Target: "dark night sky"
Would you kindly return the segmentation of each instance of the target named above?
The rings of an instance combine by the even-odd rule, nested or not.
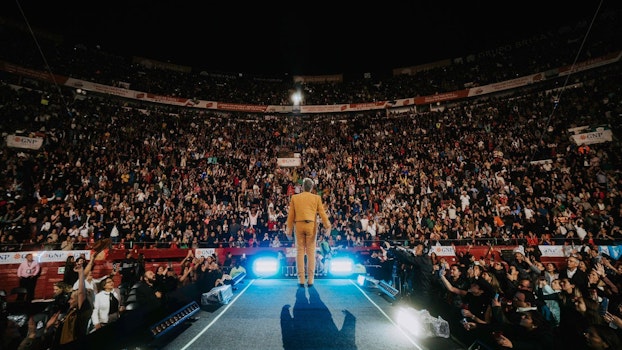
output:
[[[7,0],[0,8],[0,16],[24,21],[20,7],[32,28],[44,28],[51,32],[63,34],[67,41],[91,46],[99,44],[103,50],[127,56],[136,55],[213,71],[271,74],[320,74],[373,72],[414,65],[471,53],[548,29],[557,29],[562,24],[571,24],[581,17],[592,17],[599,3],[587,1],[574,6],[566,1],[524,1],[518,2],[496,1],[411,1],[405,4],[382,1],[367,5],[360,1],[355,4],[310,2],[282,4],[228,2],[190,1],[127,0],[123,1],[21,1]]]

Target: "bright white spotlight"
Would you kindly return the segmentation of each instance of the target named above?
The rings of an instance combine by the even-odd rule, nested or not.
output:
[[[350,275],[353,273],[353,269],[354,265],[351,258],[339,257],[341,258],[335,258],[331,259],[329,269],[330,274],[335,275],[341,276]]]
[[[359,274],[357,277],[357,284],[362,287],[366,286],[365,285],[366,280],[366,276],[363,274]]]
[[[423,330],[419,315],[417,313],[411,306],[407,308],[400,308],[397,313],[397,323],[401,328],[418,337],[422,335],[424,330]]]
[[[436,317],[431,316],[429,312],[425,309],[417,310],[411,307],[397,309],[396,319],[398,326],[418,338],[439,337],[450,338],[450,332],[449,323],[440,316]]]
[[[279,270],[279,263],[277,257],[260,257],[255,260],[253,264],[253,272],[256,276],[261,277],[270,277],[276,275]]]
[[[301,91],[297,90],[290,96],[290,98],[292,102],[295,106],[299,106],[302,102],[303,98]]]

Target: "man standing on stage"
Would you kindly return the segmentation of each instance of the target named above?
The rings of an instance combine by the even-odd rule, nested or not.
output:
[[[32,301],[34,298],[35,289],[37,280],[40,272],[40,267],[39,262],[35,261],[32,253],[28,253],[26,256],[26,260],[22,262],[19,266],[17,271],[17,275],[19,279],[19,283],[20,287],[24,287],[27,291],[26,297],[26,301]],[[19,295],[17,299],[22,299],[24,295]]]
[[[307,284],[309,288],[313,285],[316,262],[316,238],[317,225],[316,216],[319,214],[328,236],[330,234],[331,224],[325,211],[320,196],[311,192],[314,186],[313,180],[309,178],[304,178],[302,184],[303,192],[291,196],[287,221],[286,234],[290,240],[295,224],[295,244],[297,252],[296,260],[297,272],[300,287],[304,287],[305,279],[305,255],[307,260]]]

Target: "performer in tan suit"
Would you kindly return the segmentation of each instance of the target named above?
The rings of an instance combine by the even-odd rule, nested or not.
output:
[[[304,287],[305,279],[305,254],[307,261],[307,286],[312,287],[314,280],[314,273],[316,265],[315,251],[316,249],[317,214],[319,214],[325,229],[330,235],[331,225],[323,206],[321,196],[311,193],[314,186],[313,180],[309,178],[304,178],[302,184],[303,192],[291,196],[287,221],[286,234],[289,240],[295,227],[295,244],[297,251],[296,263],[299,282],[299,287]]]

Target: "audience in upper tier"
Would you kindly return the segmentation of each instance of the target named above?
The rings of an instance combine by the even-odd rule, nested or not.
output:
[[[45,138],[40,151],[19,150],[0,145],[0,250],[5,252],[38,249],[84,249],[107,237],[118,248],[274,247],[291,244],[283,234],[289,196],[301,191],[301,178],[312,177],[329,213],[334,230],[323,239],[332,247],[370,246],[373,241],[400,241],[418,249],[416,277],[430,271],[423,252],[433,244],[518,245],[525,247],[503,264],[487,264],[485,260],[460,259],[460,265],[431,260],[431,271],[445,276],[428,280],[431,288],[440,288],[442,294],[411,288],[413,303],[443,294],[451,313],[465,319],[463,329],[472,339],[505,347],[551,348],[585,343],[587,348],[598,348],[596,344],[619,345],[620,294],[622,269],[616,260],[596,253],[595,245],[613,245],[622,240],[622,186],[619,118],[622,112],[619,62],[572,75],[572,88],[558,80],[502,95],[452,103],[433,110],[429,108],[336,115],[279,116],[208,112],[162,105],[141,104],[96,94],[77,98],[67,91],[2,71],[0,78],[0,133],[18,133]],[[525,65],[481,61],[476,73],[469,64],[451,66],[447,72],[431,71],[412,77],[396,77],[375,90],[365,81],[315,89],[309,104],[328,104],[393,99],[462,89],[471,79],[485,84],[568,64],[560,52],[572,51],[574,44],[552,52],[554,58]],[[253,86],[243,94],[201,83],[201,89],[189,90],[197,76],[161,71],[139,74],[135,67],[119,64],[105,65],[88,51],[76,53],[70,61],[56,62],[61,73],[103,83],[131,80],[132,89],[235,103],[238,95],[250,98],[244,103],[280,104],[284,97]],[[160,303],[165,292],[199,281],[211,288],[224,277],[221,267],[188,257],[196,263],[171,276],[166,288],[159,282],[167,272],[141,271],[141,294]],[[576,245],[565,266],[545,266],[540,261],[537,245]],[[612,142],[576,144],[567,129],[580,126],[600,127],[613,132]],[[121,268],[121,298],[133,288],[138,264],[130,255]],[[302,167],[280,168],[276,161],[283,153],[300,152]],[[594,44],[590,56],[618,51],[620,41],[604,41]],[[82,320],[93,302],[74,291],[75,307]],[[1,58],[28,66],[32,62],[18,58],[22,50],[6,50]],[[98,73],[80,71],[87,59],[100,64]],[[408,287],[416,285],[413,271],[403,271]],[[622,21],[602,21],[601,32]],[[78,268],[80,288],[84,289],[85,271]],[[560,45],[567,36],[560,34],[550,45]],[[618,325],[615,331],[601,330],[603,324]],[[523,47],[525,54],[536,46]],[[470,66],[468,75],[458,74]],[[65,335],[80,339],[66,330]]]

